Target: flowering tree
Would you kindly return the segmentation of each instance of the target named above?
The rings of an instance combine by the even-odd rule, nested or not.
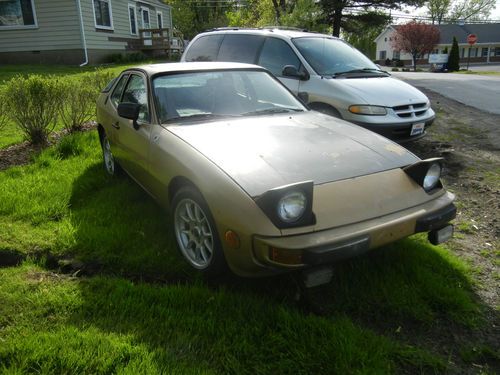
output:
[[[416,70],[416,61],[418,56],[430,53],[439,42],[440,36],[439,29],[433,25],[415,21],[411,21],[408,23],[403,25],[397,26],[396,31],[392,40],[392,46],[394,50],[406,52],[412,55],[414,70]]]

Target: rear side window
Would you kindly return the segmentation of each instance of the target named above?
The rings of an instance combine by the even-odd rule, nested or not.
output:
[[[189,48],[186,54],[185,61],[216,61],[219,49],[223,36],[222,34],[213,35],[203,36],[196,40]]]
[[[282,76],[282,72],[285,65],[293,65],[300,71],[301,63],[295,53],[287,43],[277,38],[267,38],[261,53],[258,64],[272,72],[276,76]]]
[[[128,78],[128,74],[126,74],[121,77],[114,90],[111,96],[111,103],[116,107],[117,107],[122,95],[123,89]]]
[[[217,61],[237,62],[248,63],[255,63],[257,58],[257,54],[264,41],[264,37],[255,35],[237,35],[227,34],[224,39],[221,46]]]

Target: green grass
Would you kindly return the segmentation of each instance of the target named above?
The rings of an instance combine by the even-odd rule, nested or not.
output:
[[[498,76],[500,76],[500,72],[498,71],[481,71],[465,70],[461,70],[453,73],[464,74],[485,75]]]
[[[399,345],[368,330],[358,327],[344,316],[334,320],[302,314],[268,298],[247,296],[220,288],[214,291],[201,284],[187,285],[154,286],[112,278],[73,279],[54,275],[31,265],[27,264],[18,268],[0,270],[0,296],[5,303],[0,306],[0,322],[4,328],[1,332],[0,363],[6,373],[38,372],[45,373],[230,373],[245,374],[266,373],[270,374],[283,373],[305,374],[320,373],[385,373],[394,371],[400,365],[407,366],[418,360],[420,366],[431,366],[443,369],[443,362],[413,347]]]
[[[291,275],[255,280],[229,276],[209,285],[186,266],[175,249],[169,216],[143,191],[127,177],[111,178],[104,173],[96,131],[69,135],[61,143],[42,152],[30,165],[11,168],[0,173],[0,254],[17,253],[29,259],[23,266],[0,270],[0,363],[4,372],[81,373],[147,372],[154,373],[396,373],[403,369],[413,372],[444,371],[447,362],[444,358],[385,336],[398,330],[407,334],[418,328],[415,334],[424,334],[442,323],[473,329],[482,324],[482,309],[472,291],[473,270],[446,249],[429,245],[423,236],[416,236],[336,266],[334,280],[311,293],[311,305],[321,307],[322,317],[307,314],[297,309],[294,299],[296,288]],[[101,277],[75,278],[49,273],[46,269],[53,255],[80,260],[101,273]],[[131,282],[140,279],[159,281],[158,285]],[[383,327],[375,333],[372,326]]]

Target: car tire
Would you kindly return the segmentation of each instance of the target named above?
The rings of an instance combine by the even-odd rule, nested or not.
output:
[[[190,186],[186,186],[178,190],[172,201],[174,233],[179,251],[188,264],[195,269],[210,277],[219,276],[227,271],[227,265],[222,248],[215,223],[208,206],[201,194],[198,190]]]
[[[101,146],[103,154],[103,161],[104,167],[108,175],[112,176],[116,176],[120,173],[121,169],[119,165],[116,161],[113,155],[111,150],[109,141],[106,134],[102,132],[100,139]]]

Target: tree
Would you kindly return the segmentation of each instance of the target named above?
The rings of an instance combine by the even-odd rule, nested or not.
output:
[[[417,6],[422,6],[425,0],[320,0],[320,4],[323,9],[325,17],[327,23],[332,26],[332,36],[339,36],[341,28],[346,29],[355,21],[361,22],[365,25],[373,26],[382,24],[386,22],[389,16],[379,12],[375,12],[375,9],[379,10],[384,9],[400,9],[402,5]]]
[[[448,60],[448,64],[447,64],[449,72],[450,71],[457,71],[460,69],[459,64],[459,48],[458,43],[456,37],[453,37],[453,41]]]
[[[451,4],[451,0],[429,0],[427,6],[428,14],[432,21],[432,25],[436,23],[441,24],[443,20],[448,13],[450,9]]]
[[[342,33],[342,38],[350,44],[365,54],[369,58],[372,60],[376,59],[376,45],[374,41],[377,36],[389,25],[391,19],[388,19],[387,22],[380,25],[368,26],[357,21],[355,21],[350,25],[349,30],[344,29]],[[362,29],[364,31],[361,33],[358,31]],[[353,31],[350,30],[352,27]]]
[[[488,19],[490,15],[496,4],[496,0],[458,0],[460,1],[455,1],[448,17],[450,20],[455,21],[460,19],[462,20],[475,21],[479,20]]]
[[[416,72],[416,61],[418,56],[422,56],[428,53],[430,53],[439,42],[440,34],[439,30],[436,26],[415,21],[411,21],[408,23],[403,25],[397,26],[395,34],[392,41],[392,47],[396,50],[406,52],[412,55],[414,69]]]
[[[488,19],[492,11],[495,7],[496,0],[429,0],[426,5],[427,6],[428,14],[431,19],[433,24],[436,23],[440,24],[445,20],[454,22],[460,19],[465,20],[474,21]]]

